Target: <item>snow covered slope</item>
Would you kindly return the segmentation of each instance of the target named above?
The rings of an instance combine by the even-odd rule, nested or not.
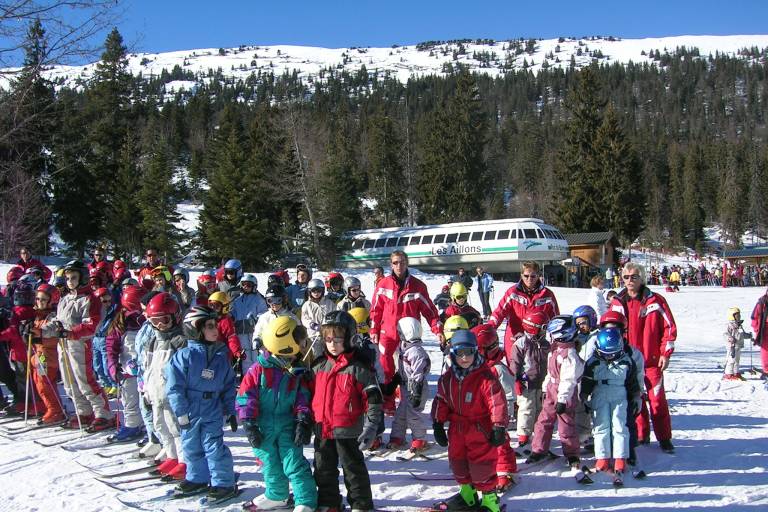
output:
[[[528,471],[520,458],[521,482],[503,498],[509,511],[641,510],[647,511],[673,508],[695,510],[768,510],[768,408],[768,390],[752,376],[747,382],[722,381],[717,365],[724,359],[723,333],[726,313],[729,306],[739,306],[746,317],[759,296],[766,291],[761,288],[685,288],[679,293],[666,295],[678,324],[679,338],[666,381],[673,418],[673,439],[678,450],[675,455],[662,454],[655,442],[639,448],[639,457],[649,476],[644,482],[627,478],[625,489],[615,490],[605,481],[581,488],[557,461]],[[132,500],[160,495],[169,487],[140,487],[133,491],[121,493],[94,480],[91,473],[74,462],[92,465],[107,463],[90,450],[73,453],[57,448],[42,448],[31,441],[33,434],[27,439],[10,441],[0,436],[0,473],[5,484],[0,487],[0,511],[45,510],[110,511],[125,510],[116,497]],[[455,492],[456,485],[449,481],[416,481],[408,472],[441,475],[450,473],[446,460],[398,462],[393,454],[387,458],[368,461],[377,505],[396,511],[426,505]],[[255,465],[242,431],[225,434],[243,483],[248,486],[243,500],[263,492],[262,477]],[[556,295],[564,312],[569,312],[586,300],[586,290],[556,289]],[[426,345],[432,357],[434,375],[429,379],[433,390],[442,361],[435,338],[427,334]],[[445,276],[422,276],[434,296],[445,281]],[[188,503],[155,503],[159,511],[194,510]],[[371,274],[357,273],[368,296],[372,290]],[[499,300],[509,283],[496,283],[495,300]],[[750,363],[749,351],[742,355],[742,369]],[[266,274],[258,274],[262,290],[266,281]],[[233,504],[225,510],[237,510],[240,504]],[[475,293],[469,297],[477,305]],[[553,451],[560,452],[555,440]],[[127,450],[129,446],[108,449]],[[311,458],[311,448],[304,452]],[[82,442],[93,443],[93,437]]]
[[[733,35],[729,36],[683,36],[637,39],[620,39],[601,36],[536,40],[532,44],[525,40],[498,41],[430,42],[407,46],[393,46],[389,48],[326,48],[282,45],[268,46],[244,45],[237,48],[210,48],[158,53],[138,53],[129,55],[129,69],[133,75],[158,76],[164,70],[170,71],[176,66],[195,75],[195,80],[178,80],[167,83],[166,94],[182,90],[193,91],[199,83],[211,79],[211,73],[220,68],[224,77],[244,79],[254,73],[273,73],[277,76],[295,72],[307,81],[322,80],[325,70],[357,72],[364,66],[367,72],[381,77],[388,75],[403,82],[414,76],[445,74],[449,67],[459,63],[474,71],[499,76],[512,69],[527,69],[535,73],[546,67],[568,67],[572,57],[578,67],[587,65],[595,59],[604,63],[655,63],[650,52],[671,53],[680,47],[698,48],[702,57],[719,53],[735,55],[743,48],[768,48],[768,35]],[[95,69],[95,62],[81,66],[58,66],[48,72],[48,77],[72,84],[90,79]]]

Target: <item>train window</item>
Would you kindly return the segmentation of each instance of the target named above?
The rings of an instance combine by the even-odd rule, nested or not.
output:
[[[535,229],[524,229],[523,232],[524,238],[531,239],[537,238],[537,234]]]
[[[471,241],[477,241],[482,240],[483,234],[483,232],[473,232],[471,236]]]
[[[350,248],[353,250],[359,249],[362,244],[362,241],[358,240],[352,240],[351,243]]]
[[[411,237],[410,244],[411,245],[416,245],[420,244],[420,241],[421,237],[419,236],[413,236],[415,237]]]
[[[364,241],[363,248],[365,249],[369,249],[374,248],[375,241],[371,239],[367,239]]]
[[[537,238],[545,238],[547,237],[543,234],[541,229],[536,229]]]
[[[466,232],[462,232],[464,233],[460,233],[458,238],[458,242],[465,242],[469,240],[470,233]]]
[[[383,238],[379,238],[381,239],[377,239],[375,243],[375,248],[379,248],[384,247],[387,239]]]
[[[512,229],[511,231],[510,229],[510,234],[509,238],[515,239],[519,238],[518,234],[518,230],[514,229]]]
[[[401,237],[399,240],[397,245],[403,247],[407,246],[409,242],[409,237]]]
[[[545,230],[545,232],[547,236],[547,238],[557,238],[557,237],[554,231],[550,230]]]
[[[484,240],[495,240],[496,238],[496,231],[489,231],[484,233]]]
[[[510,231],[508,230],[500,230],[498,233],[497,239],[500,240],[509,238]]]
[[[444,243],[446,234],[440,234],[434,236],[434,243],[436,244],[440,243]]]
[[[427,235],[422,237],[422,244],[431,244],[432,242],[433,235]]]
[[[396,237],[392,238],[390,238],[386,239],[386,247],[393,247],[397,246],[398,238]]]
[[[446,238],[446,243],[455,243],[457,239],[458,235],[455,233],[451,234],[448,234]]]
[[[557,234],[559,239],[564,240],[565,240],[564,234],[563,236],[558,230]]]

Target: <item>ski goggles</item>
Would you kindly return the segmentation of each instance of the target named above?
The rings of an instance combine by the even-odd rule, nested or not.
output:
[[[282,297],[270,296],[271,297],[266,297],[266,301],[268,305],[281,305],[283,301]]]
[[[158,327],[170,324],[171,320],[171,315],[163,315],[161,316],[157,316],[148,318],[150,322],[154,327]]]
[[[344,337],[340,337],[328,336],[323,338],[323,341],[327,344],[332,344],[339,345],[344,343]]]
[[[477,351],[477,347],[469,347],[463,346],[465,347],[460,347],[452,349],[452,353],[457,357],[470,357],[474,356]]]
[[[455,300],[459,301],[460,300],[465,300],[467,299],[467,295],[457,295],[456,297],[455,295]]]

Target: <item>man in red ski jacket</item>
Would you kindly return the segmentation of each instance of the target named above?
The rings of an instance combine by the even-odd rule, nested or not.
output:
[[[32,257],[31,251],[26,247],[22,247],[20,250],[20,259],[15,263],[23,268],[25,272],[31,268],[36,267],[40,268],[42,272],[42,277],[45,282],[49,281],[52,275],[52,271],[38,259]]]
[[[539,311],[545,314],[548,320],[560,314],[558,304],[554,293],[541,282],[540,275],[540,267],[538,263],[533,261],[524,261],[521,266],[521,280],[508,289],[489,318],[488,323],[496,328],[500,327],[504,320],[507,319],[507,327],[504,339],[504,348],[508,364],[511,364],[515,336],[523,332],[523,326],[522,321],[526,314]]]
[[[668,367],[669,359],[674,351],[677,332],[676,325],[670,309],[664,297],[648,289],[645,284],[646,276],[644,267],[638,263],[628,262],[623,266],[621,278],[626,288],[612,299],[609,309],[624,314],[627,320],[627,335],[630,345],[642,352],[645,362],[645,385],[648,397],[643,402],[641,414],[637,418],[638,439],[642,443],[648,443],[650,435],[649,412],[655,434],[661,448],[666,452],[673,453],[671,419],[664,388],[663,373]]]
[[[430,325],[433,333],[437,334],[442,344],[442,325],[436,308],[430,299],[427,287],[421,280],[410,275],[408,271],[408,256],[402,251],[396,250],[390,254],[391,274],[381,279],[374,290],[370,315],[371,323],[370,334],[372,342],[379,344],[381,355],[381,365],[388,383],[395,373],[394,355],[399,345],[397,323],[401,318],[408,317],[419,319],[424,316]],[[394,398],[385,401],[384,411],[394,412]]]

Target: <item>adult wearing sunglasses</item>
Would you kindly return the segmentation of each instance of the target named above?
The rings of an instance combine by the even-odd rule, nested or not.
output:
[[[153,270],[157,267],[162,265],[162,262],[158,255],[158,251],[153,248],[148,248],[145,253],[145,263],[136,273],[137,279],[140,283],[143,286],[148,290],[152,290],[155,284],[153,280]],[[167,265],[166,268],[172,274],[174,270],[173,266]]]
[[[648,397],[643,400],[642,409],[636,420],[640,444],[650,443],[650,421],[662,451],[673,453],[671,419],[664,388],[663,373],[668,366],[670,358],[675,348],[676,326],[672,313],[664,297],[646,287],[646,275],[644,267],[638,263],[628,262],[623,267],[621,277],[624,287],[611,301],[610,310],[624,314],[627,320],[626,332],[630,345],[642,353],[645,363],[645,385]]]
[[[544,285],[540,278],[541,273],[539,263],[532,261],[524,261],[521,266],[521,277],[519,282],[511,286],[504,295],[489,318],[488,323],[497,328],[506,320],[507,326],[504,341],[504,347],[508,363],[511,364],[512,358],[512,349],[515,337],[524,331],[523,320],[526,315],[535,312],[542,312],[546,317],[547,321],[560,313],[558,304],[554,293]]]

